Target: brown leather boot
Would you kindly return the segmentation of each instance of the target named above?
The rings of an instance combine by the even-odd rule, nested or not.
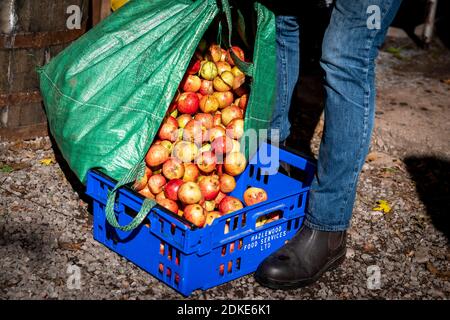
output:
[[[259,266],[255,274],[255,279],[262,285],[274,289],[293,289],[309,285],[317,280],[328,270],[332,269],[342,263],[345,258],[346,250],[346,231],[338,232],[327,232],[314,230],[304,225],[295,236],[284,246],[264,260]]]

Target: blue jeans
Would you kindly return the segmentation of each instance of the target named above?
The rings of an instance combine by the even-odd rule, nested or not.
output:
[[[358,177],[368,152],[374,122],[375,104],[375,62],[379,49],[383,42],[389,26],[398,10],[401,0],[336,0],[332,10],[331,19],[323,40],[321,66],[325,73],[324,84],[326,93],[324,112],[325,125],[319,153],[317,172],[312,184],[305,220],[305,224],[313,229],[324,231],[343,231],[349,227],[356,193]],[[276,105],[270,128],[280,130],[280,142],[288,137],[290,126],[288,115],[292,95],[299,76],[299,24],[296,16],[277,16],[277,42],[278,88]],[[377,8],[379,13],[379,28],[376,23]]]

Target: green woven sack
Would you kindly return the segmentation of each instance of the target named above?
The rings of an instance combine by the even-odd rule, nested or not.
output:
[[[118,225],[112,212],[116,189],[133,181],[144,173],[143,159],[153,140],[182,79],[199,42],[212,23],[224,20],[228,31],[224,45],[230,48],[233,34],[232,13],[228,0],[132,0],[79,39],[39,70],[41,88],[50,130],[65,159],[78,177],[84,184],[88,170],[97,168],[120,182],[110,195],[107,208],[108,221],[114,226],[124,230],[131,230],[139,224],[154,204],[152,200],[146,200],[142,210],[130,225],[123,227]],[[276,80],[275,21],[273,13],[259,3],[255,2],[256,24],[252,63],[246,63],[233,56],[236,63],[251,79],[251,87],[245,122],[246,128],[263,129],[268,127],[274,101]]]

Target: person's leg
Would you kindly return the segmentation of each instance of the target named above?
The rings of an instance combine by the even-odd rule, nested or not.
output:
[[[289,243],[270,256],[259,266],[254,276],[260,283],[269,287],[283,289],[299,287],[315,281],[326,271],[339,264],[345,257],[346,235],[345,231],[349,226],[355,197],[357,180],[368,150],[374,117],[375,99],[374,70],[375,59],[389,27],[402,0],[337,0],[333,9],[330,23],[325,34],[323,42],[321,65],[325,72],[325,126],[319,153],[317,172],[313,182],[304,225]],[[380,28],[372,18],[373,14],[377,15],[379,9]]]
[[[388,28],[394,17],[401,2],[397,0],[367,0],[361,1],[337,0],[332,15],[331,20],[323,41],[321,65],[325,73],[325,88],[326,96],[324,114],[325,125],[319,153],[317,174],[312,184],[309,202],[306,215],[305,224],[312,229],[323,231],[344,231],[349,227],[355,198],[358,178],[369,148],[375,113],[375,90],[374,77],[375,60]],[[376,13],[379,12],[379,29],[376,28]]]
[[[277,56],[277,91],[276,102],[270,126],[272,130],[279,130],[279,141],[284,142],[290,133],[289,110],[291,103],[292,97],[299,75],[300,54],[299,47],[300,42],[299,35],[299,29],[298,18],[295,16],[285,16],[281,15],[276,17]]]

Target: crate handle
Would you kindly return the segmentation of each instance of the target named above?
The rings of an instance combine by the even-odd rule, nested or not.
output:
[[[284,204],[279,204],[279,205],[272,207],[262,211],[259,211],[253,214],[250,219],[250,223],[252,227],[256,227],[256,223],[259,217],[269,214],[273,212],[281,210],[284,214],[286,207]]]
[[[155,200],[149,199],[145,199],[138,213],[128,225],[122,226],[118,223],[115,213],[114,209],[117,190],[122,187],[131,182],[135,181],[138,177],[142,177],[145,173],[145,163],[142,161],[136,165],[128,171],[128,172],[116,185],[110,192],[109,190],[107,202],[105,210],[106,218],[109,224],[114,227],[120,230],[125,231],[130,231],[138,227],[143,221],[147,216],[150,211],[156,204]]]

